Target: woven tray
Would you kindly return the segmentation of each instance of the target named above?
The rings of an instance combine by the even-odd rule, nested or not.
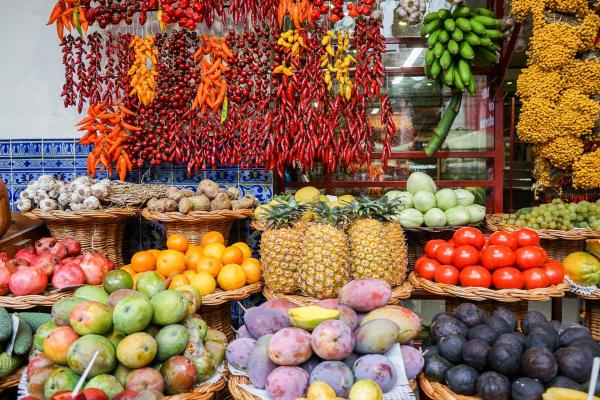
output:
[[[260,398],[250,393],[239,385],[246,385],[251,384],[249,379],[247,377],[236,375],[232,375],[229,380],[228,384],[228,388],[230,393],[235,400],[261,400]],[[409,382],[410,386],[413,391],[417,389],[417,383],[415,379]]]
[[[255,293],[260,292],[263,287],[263,280],[255,283],[245,286],[239,289],[228,291],[218,291],[212,294],[203,296],[202,299],[202,306],[214,306],[222,304],[231,302],[232,301],[244,299]]]
[[[409,281],[415,288],[419,288],[437,295],[457,297],[475,301],[492,300],[502,302],[535,301],[547,301],[554,297],[564,297],[565,292],[569,286],[565,283],[549,287],[529,290],[513,289],[503,289],[499,290],[477,287],[465,287],[453,285],[437,283],[429,280],[420,278],[414,272],[409,275]]]
[[[52,307],[57,302],[62,299],[72,297],[76,288],[72,288],[54,292],[48,292],[45,294],[22,296],[0,296],[0,306],[15,310],[22,310],[29,309],[41,306],[48,307]]]
[[[164,400],[210,400],[214,397],[216,393],[222,390],[226,385],[227,376],[228,372],[226,366],[225,368],[224,374],[218,382],[209,384],[203,384],[193,389],[193,391],[189,393],[184,393],[176,395],[164,397]]]
[[[124,265],[122,251],[124,231],[126,221],[135,215],[137,210],[129,208],[111,208],[102,210],[63,211],[57,210],[46,212],[37,209],[24,213],[26,217],[44,221],[52,236],[59,240],[70,237],[80,241],[82,251],[96,251],[104,254],[119,267]]]
[[[224,210],[208,212],[196,211],[187,214],[183,214],[179,212],[170,212],[162,213],[151,211],[146,208],[142,212],[142,216],[147,219],[153,221],[161,222],[165,229],[167,236],[173,234],[178,233],[186,236],[191,243],[199,244],[203,236],[210,231],[215,231],[220,232],[227,241],[232,225],[235,220],[243,220],[252,214],[253,210],[248,209],[234,210]]]
[[[430,399],[435,400],[481,400],[479,397],[459,395],[451,391],[448,387],[437,382],[430,381],[426,378],[424,374],[420,374],[418,379],[419,381],[419,385],[423,393],[427,395]]]
[[[537,232],[537,233],[541,239],[558,240],[558,239],[565,240],[571,240],[575,241],[589,239],[600,239],[600,232],[593,231],[588,229],[577,228],[572,230],[566,231],[551,229],[531,229]],[[506,231],[510,232],[519,229],[520,227],[511,225],[504,223],[500,216],[503,214],[495,214],[487,216],[487,228],[492,231]]]
[[[18,370],[14,373],[0,380],[0,392],[18,386],[21,379],[21,374],[25,372],[27,367],[23,367]]]
[[[299,295],[287,295],[274,292],[265,287],[263,290],[263,296],[269,300],[276,300],[276,299],[289,301],[299,306],[307,306],[319,302],[320,300],[315,298]],[[392,296],[388,304],[395,304],[402,300],[410,298],[413,288],[409,282],[404,282],[402,285],[393,287],[392,290]]]
[[[593,300],[600,301],[600,289],[596,289],[593,293],[589,294],[584,294],[572,292],[570,292],[574,294],[573,295],[586,300]]]

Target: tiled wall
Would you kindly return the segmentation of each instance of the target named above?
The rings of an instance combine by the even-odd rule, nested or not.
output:
[[[86,174],[86,159],[90,147],[78,144],[76,139],[51,139],[17,140],[0,140],[0,177],[7,185],[13,209],[16,209],[16,201],[21,191],[25,189],[27,183],[43,174],[52,174],[66,180]],[[239,186],[243,195],[249,192],[262,202],[269,201],[273,194],[272,177],[271,173],[258,169],[242,170],[238,168],[226,168],[208,171],[189,177],[184,167],[167,165],[134,172],[126,178],[133,183],[161,183],[173,185],[177,187],[195,189],[200,181],[206,178],[211,179],[223,186]],[[126,257],[139,249],[161,248],[164,243],[164,232],[161,225],[136,217],[127,224],[124,248]],[[247,223],[236,224],[232,232],[232,240],[245,240],[256,248],[256,239],[251,236]],[[105,177],[101,172],[98,177]]]

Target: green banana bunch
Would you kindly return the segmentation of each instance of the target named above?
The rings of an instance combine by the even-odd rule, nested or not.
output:
[[[494,18],[495,14],[491,10],[484,8],[471,9],[464,5],[458,5],[453,12],[443,9],[427,14],[424,18],[420,36],[427,36],[427,50],[425,54],[425,72],[428,77],[460,91],[466,90],[473,95],[476,91],[476,85],[470,66],[485,67],[496,64],[498,51],[502,48],[494,42],[502,40],[503,34],[500,29],[501,20]]]

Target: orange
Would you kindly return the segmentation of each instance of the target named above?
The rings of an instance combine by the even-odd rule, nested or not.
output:
[[[212,243],[219,243],[224,244],[225,240],[223,236],[220,232],[212,231],[210,231],[205,234],[201,241],[201,245],[204,246],[207,244]]]
[[[123,266],[121,269],[127,272],[132,276],[134,276],[136,273],[135,269],[134,271],[131,265],[129,264],[130,265]]]
[[[190,285],[194,287],[199,291],[202,296],[214,293],[216,289],[216,283],[215,278],[211,275],[204,272],[200,272],[196,274],[190,280]]]
[[[202,250],[199,248],[195,248],[191,250],[187,249],[189,250],[186,252],[186,269],[194,269],[198,261],[202,256],[203,258]]]
[[[195,266],[195,272],[205,272],[211,275],[216,278],[218,275],[223,265],[220,260],[214,257],[206,256],[202,256],[198,261]]]
[[[222,243],[209,243],[204,246],[202,250],[202,254],[206,256],[208,256],[216,258],[220,260],[226,248]]]
[[[136,289],[137,285],[138,278],[143,274],[140,273],[138,273],[132,276],[134,284],[133,285],[133,289]]]
[[[186,260],[185,255],[181,252],[174,250],[169,249],[161,251],[156,261],[157,272],[164,277],[170,277],[183,272],[185,269],[186,264]]]
[[[156,249],[150,249],[146,251],[149,252],[155,256],[155,257],[159,257],[158,256],[160,252],[160,250]]]
[[[244,242],[237,242],[232,245],[233,246],[237,247],[242,251],[244,259],[252,257],[252,252],[249,246]]]
[[[238,289],[242,287],[246,284],[246,275],[244,271],[240,265],[234,264],[228,264],[223,267],[220,272],[217,278],[217,282],[222,289],[227,291],[232,290]]]
[[[151,252],[147,251],[142,251],[134,254],[131,260],[131,265],[132,269],[136,272],[144,272],[154,270],[156,265],[156,258]]]
[[[189,280],[193,279],[192,278],[196,273],[196,271],[194,270],[185,270],[183,273],[184,276]]]
[[[199,251],[203,250],[202,249],[202,246],[193,244],[194,243],[189,243],[186,251],[186,255],[187,257],[188,253]]]
[[[167,248],[171,250],[176,250],[185,253],[188,247],[188,239],[184,236],[180,234],[173,234],[168,236],[167,241]]]
[[[221,257],[221,261],[225,264],[241,264],[244,259],[244,255],[241,249],[236,246],[228,246],[224,251]]]
[[[179,286],[188,285],[189,285],[190,281],[189,280],[185,275],[181,274],[173,276],[171,282],[169,286],[169,289],[173,289]]]
[[[242,262],[241,266],[244,271],[246,275],[246,280],[248,284],[256,283],[256,282],[260,281],[261,275],[261,265],[260,261],[254,258],[247,258]]]

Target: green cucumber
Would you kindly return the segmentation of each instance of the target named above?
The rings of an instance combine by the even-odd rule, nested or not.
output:
[[[4,307],[0,307],[0,341],[4,341],[10,337],[12,332],[12,325],[11,318],[9,314]]]
[[[53,320],[51,315],[47,313],[33,312],[19,312],[18,315],[20,319],[28,323],[34,333],[38,328],[38,327],[45,323]]]
[[[33,333],[28,323],[24,320],[20,319],[18,328],[14,344],[13,351],[16,355],[26,355],[29,351],[32,345],[33,341]]]
[[[0,378],[4,378],[13,373],[23,362],[22,358],[17,356],[11,356],[7,353],[0,353]]]

